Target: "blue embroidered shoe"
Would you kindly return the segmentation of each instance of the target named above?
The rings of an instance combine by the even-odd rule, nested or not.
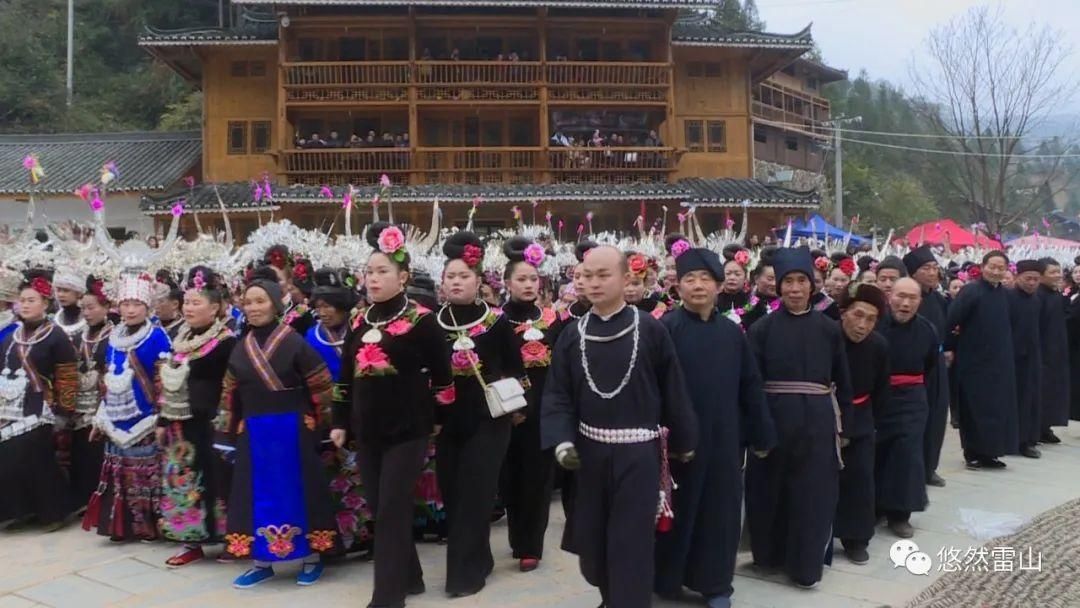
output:
[[[297,584],[301,586],[309,586],[315,584],[320,578],[323,572],[324,567],[321,561],[317,563],[304,564],[297,576]]]
[[[251,588],[275,576],[275,573],[272,567],[253,567],[234,580],[233,587],[239,589],[246,589]]]

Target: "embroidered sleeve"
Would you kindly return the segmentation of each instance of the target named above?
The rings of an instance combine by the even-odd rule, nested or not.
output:
[[[305,382],[309,390],[314,408],[317,424],[323,421],[331,421],[334,385],[330,372],[326,366],[322,366],[314,370],[305,377]]]
[[[59,363],[55,366],[53,387],[54,397],[54,407],[65,412],[71,412],[75,410],[78,385],[77,363],[71,362],[69,363]]]

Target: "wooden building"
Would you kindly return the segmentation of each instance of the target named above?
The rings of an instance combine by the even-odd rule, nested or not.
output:
[[[831,130],[824,124],[831,119],[830,102],[822,95],[822,87],[828,83],[847,80],[847,73],[801,57],[755,86],[752,103],[754,155],[756,160],[755,176],[766,181],[804,189],[811,189],[824,184],[825,150],[831,139]]]
[[[139,44],[204,92],[202,175],[206,183],[195,192],[145,199],[145,213],[165,214],[175,196],[187,196],[193,211],[213,212],[217,206],[212,184],[240,217],[268,209],[306,224],[324,225],[341,215],[340,199],[347,188],[357,188],[358,197],[374,196],[380,177],[386,174],[394,185],[382,196],[396,201],[397,219],[426,225],[431,201],[442,199],[446,222],[462,223],[473,200],[482,200],[477,219],[492,226],[511,223],[510,205],[534,202],[574,227],[591,210],[596,229],[629,229],[642,210],[650,223],[669,206],[672,225],[679,206],[738,207],[749,201],[758,230],[819,204],[816,196],[754,182],[754,93],[771,76],[793,63],[813,45],[808,29],[793,35],[727,31],[705,22],[693,9],[710,6],[705,0],[290,0],[235,0],[231,27],[147,32]],[[272,199],[252,201],[251,181],[274,183]]]

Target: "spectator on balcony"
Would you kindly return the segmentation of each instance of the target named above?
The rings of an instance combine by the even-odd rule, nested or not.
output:
[[[407,147],[407,143],[405,143],[404,137],[402,134],[398,134],[398,135],[394,137],[394,148],[402,148]]]
[[[402,133],[402,147],[409,148],[411,145],[410,137],[408,132]]]
[[[420,60],[423,61],[433,61],[433,56],[429,48],[424,48]]]
[[[355,132],[349,137],[348,147],[363,147],[363,139],[359,137]]]
[[[306,148],[323,148],[327,147],[327,143],[317,132],[312,134],[307,143]]]
[[[662,147],[663,145],[662,141],[659,136],[656,130],[650,130],[650,131],[643,144],[647,147]]]
[[[342,139],[337,131],[331,131],[329,137],[326,141],[326,147],[333,148],[340,148],[344,146]]]
[[[458,48],[454,48],[451,52],[449,60],[453,61],[460,61],[461,59],[460,52]]]
[[[394,139],[392,135],[388,132],[384,132],[379,143],[379,147],[394,147]]]
[[[376,134],[374,130],[369,130],[365,140],[364,141],[365,146],[370,147],[374,147],[377,145]]]

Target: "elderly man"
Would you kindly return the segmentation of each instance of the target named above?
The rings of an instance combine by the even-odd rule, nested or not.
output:
[[[725,271],[716,253],[704,248],[687,250],[676,259],[681,306],[661,319],[670,334],[686,379],[699,426],[699,441],[694,460],[688,464],[672,463],[672,475],[679,481],[674,497],[676,515],[672,532],[658,536],[656,551],[656,591],[663,597],[678,597],[684,585],[704,596],[710,608],[729,608],[736,554],[741,530],[742,474],[745,446],[750,446],[756,457],[764,457],[776,442],[773,421],[765,402],[761,378],[742,329],[717,310],[717,295]]]
[[[837,503],[841,432],[839,420],[850,415],[852,396],[843,335],[839,326],[809,305],[814,285],[810,253],[806,248],[777,250],[772,259],[782,305],[775,313],[767,315],[750,328],[749,339],[764,380],[767,400],[778,434],[777,447],[765,458],[749,458],[746,477],[747,493],[746,505],[754,562],[765,569],[784,569],[796,585],[805,588],[815,587],[821,579]]]
[[[874,330],[878,322],[886,315],[887,308],[884,295],[873,285],[859,285],[852,295],[842,294],[838,302],[841,312],[841,325],[844,335],[853,393],[853,408],[849,417],[842,421],[848,443],[842,450],[844,466],[839,478],[839,498],[833,526],[834,537],[841,539],[846,557],[855,564],[864,564],[869,561],[868,544],[873,535],[877,519],[875,506],[874,477],[875,440],[874,435],[874,412],[887,405],[890,384],[888,344],[883,336]]]
[[[876,446],[875,461],[875,486],[878,512],[886,517],[891,531],[900,538],[910,538],[914,533],[909,521],[911,512],[924,510],[927,504],[923,455],[923,436],[929,411],[925,380],[937,367],[940,341],[931,323],[917,314],[921,301],[921,286],[912,278],[901,278],[894,284],[890,298],[890,313],[881,323],[880,331],[888,342],[890,367],[890,397],[884,406],[875,409]]]
[[[943,348],[946,332],[947,302],[941,291],[941,280],[939,264],[930,247],[922,246],[911,251],[903,259],[907,272],[922,288],[922,300],[917,313],[933,325],[939,338],[939,352],[938,363],[926,380],[927,397],[930,409],[924,434],[924,462],[926,469],[926,479],[928,486],[945,487],[945,480],[936,472],[944,439],[949,407],[948,365],[953,353],[945,353]]]
[[[1039,260],[1043,268],[1038,294],[1041,301],[1040,328],[1041,350],[1041,427],[1040,442],[1048,444],[1060,443],[1060,439],[1053,433],[1051,426],[1068,426],[1070,405],[1070,376],[1069,349],[1065,316],[1065,298],[1061,295],[1063,275],[1060,263],[1055,259],[1047,257]]]
[[[1041,454],[1036,446],[1040,438],[1040,395],[1043,365],[1041,359],[1040,313],[1043,304],[1039,295],[1040,282],[1045,266],[1038,260],[1022,260],[1017,263],[1015,278],[1015,288],[1008,292],[1016,378],[1019,454],[1029,458],[1039,458]]]
[[[612,246],[601,246],[590,251],[582,264],[582,282],[593,308],[563,330],[555,347],[541,410],[541,448],[555,450],[556,461],[564,468],[577,469],[572,546],[579,556],[581,571],[586,580],[600,590],[604,606],[616,608],[646,608],[651,605],[654,575],[654,543],[657,524],[670,525],[670,505],[665,499],[659,507],[664,517],[657,521],[661,482],[670,480],[661,457],[667,434],[660,430],[661,424],[669,429],[670,455],[689,462],[697,442],[697,424],[673,342],[660,322],[624,301],[624,289],[631,276],[624,254]],[[670,497],[670,483],[664,483],[665,496]]]
[[[960,432],[966,466],[970,469],[1002,469],[1007,466],[997,457],[1018,450],[1018,443],[1015,367],[1007,295],[1000,282],[1008,268],[1008,257],[1002,251],[992,251],[984,255],[980,278],[964,286],[950,306],[947,319],[948,342],[954,344]]]

